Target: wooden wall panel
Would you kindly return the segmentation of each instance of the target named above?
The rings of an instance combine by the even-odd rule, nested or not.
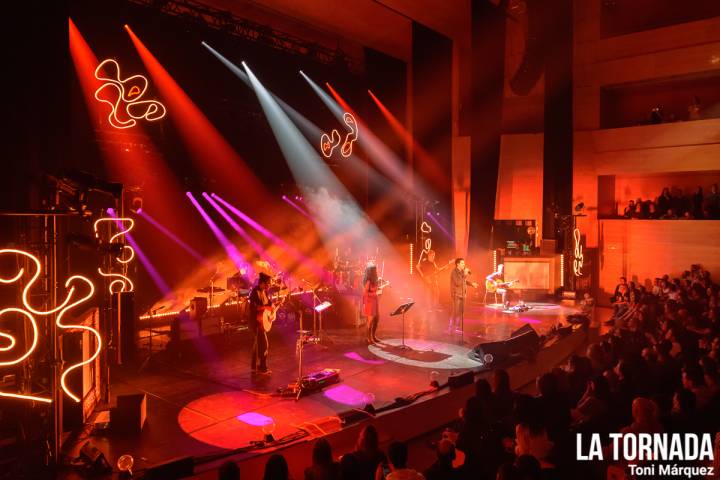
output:
[[[500,160],[495,207],[495,219],[536,219],[539,233],[542,231],[543,167],[543,134],[516,134],[501,136]]]
[[[720,250],[715,239],[720,238],[720,221],[646,220],[603,220],[599,222],[600,232],[600,300],[605,302],[612,293],[621,275],[631,280],[647,285],[653,279],[666,273],[674,277],[678,276],[691,265],[697,263],[710,271],[714,278],[720,276]]]

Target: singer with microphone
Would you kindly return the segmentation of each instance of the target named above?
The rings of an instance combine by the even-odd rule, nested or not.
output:
[[[452,308],[448,328],[450,335],[454,332],[462,333],[464,314],[464,305],[467,294],[467,287],[471,286],[477,290],[478,286],[477,282],[470,281],[468,277],[471,273],[470,269],[466,268],[465,261],[462,257],[455,260],[455,267],[452,271],[450,277],[450,290],[452,302]]]

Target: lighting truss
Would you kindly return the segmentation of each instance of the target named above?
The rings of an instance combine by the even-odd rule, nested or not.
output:
[[[198,23],[212,29],[254,42],[261,43],[275,49],[292,53],[297,55],[308,56],[321,63],[328,64],[343,64],[350,70],[354,72],[362,71],[361,65],[354,60],[339,48],[333,49],[303,39],[235,15],[230,12],[214,8],[192,0],[128,0],[129,2],[155,9],[165,14]]]

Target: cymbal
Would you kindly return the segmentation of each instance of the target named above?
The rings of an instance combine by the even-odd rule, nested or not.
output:
[[[196,291],[200,293],[210,293],[211,291],[214,293],[220,293],[225,291],[225,289],[220,287],[215,287],[207,286],[197,289]]]

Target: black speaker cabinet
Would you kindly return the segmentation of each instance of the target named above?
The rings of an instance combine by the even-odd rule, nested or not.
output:
[[[528,324],[527,324],[512,333],[509,339],[501,341],[481,343],[474,348],[471,355],[475,358],[489,366],[493,364],[501,364],[515,358],[533,358],[539,349],[540,343],[540,339],[536,331]]]
[[[141,433],[147,418],[147,395],[143,393],[142,394],[120,395],[117,398],[117,407],[112,409],[110,420],[113,431],[124,433]]]

